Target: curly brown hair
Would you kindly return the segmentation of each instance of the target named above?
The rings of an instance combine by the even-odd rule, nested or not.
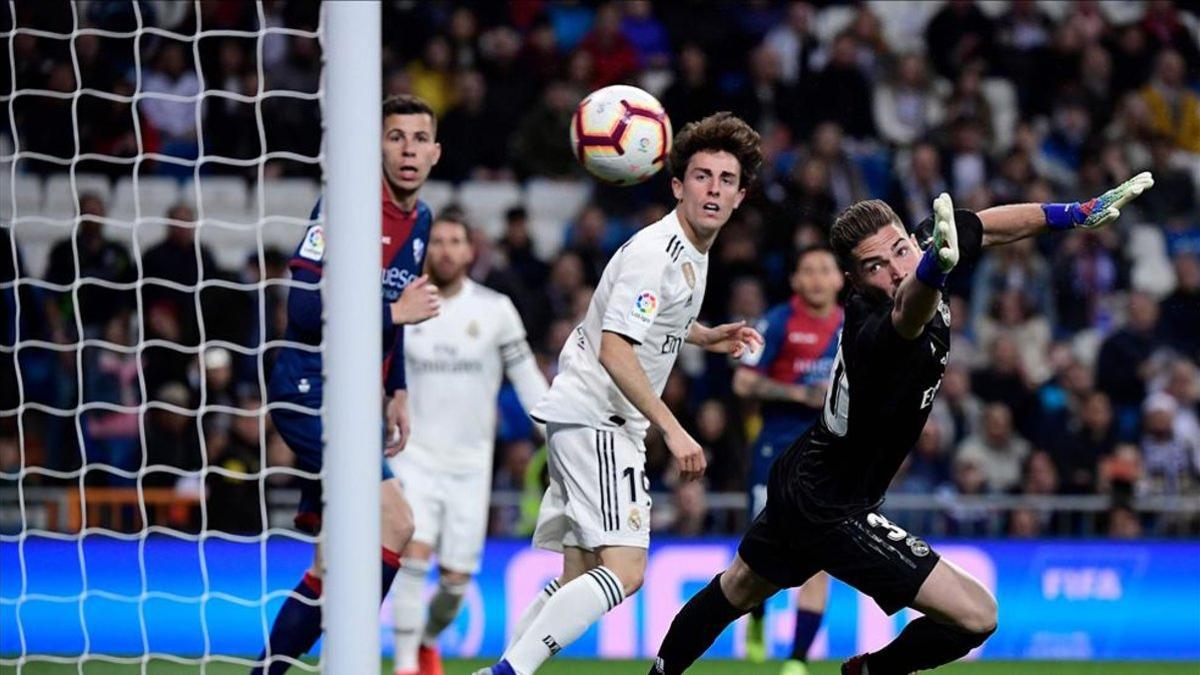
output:
[[[747,188],[754,184],[763,160],[760,135],[744,121],[729,112],[718,112],[686,125],[675,137],[668,159],[671,174],[674,178],[682,180],[690,159],[695,153],[703,151],[726,151],[738,160],[741,170],[739,188]]]

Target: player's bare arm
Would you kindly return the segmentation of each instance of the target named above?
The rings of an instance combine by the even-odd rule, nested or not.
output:
[[[764,401],[782,401],[802,403],[811,407],[819,407],[823,404],[826,388],[822,385],[806,385],[790,384],[778,381],[763,375],[751,368],[741,367],[735,371],[732,386],[734,393],[740,398]]]
[[[746,325],[745,320],[711,327],[704,326],[698,322],[693,322],[689,328],[686,338],[687,342],[701,347],[711,352],[729,354],[735,358],[739,358],[747,352],[755,352],[763,346],[764,340],[761,334],[753,328]]]
[[[985,248],[1004,244],[1048,232],[1079,228],[1092,229],[1105,226],[1117,220],[1123,207],[1155,184],[1151,172],[1142,172],[1118,186],[1089,201],[1080,203],[1042,204],[1029,203],[998,206],[980,211],[978,215],[983,225],[983,237],[982,244]]]
[[[662,430],[668,447],[679,463],[682,479],[695,480],[703,476],[706,466],[706,460],[702,448],[683,428],[666,404],[654,393],[649,379],[638,361],[634,346],[625,336],[605,330],[602,335],[599,360],[618,388],[650,423]]]
[[[396,391],[388,398],[385,411],[386,422],[388,433],[384,449],[385,456],[392,457],[404,449],[410,434],[410,427],[407,402],[407,390],[401,389]]]

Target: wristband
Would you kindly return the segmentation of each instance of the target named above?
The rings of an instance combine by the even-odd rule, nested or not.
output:
[[[1091,200],[1084,205],[1079,202],[1069,203],[1052,203],[1042,204],[1041,207],[1045,215],[1047,224],[1050,229],[1058,231],[1074,229],[1086,221],[1096,201]]]
[[[933,288],[940,290],[944,288],[948,276],[948,272],[943,272],[938,261],[938,254],[934,247],[930,247],[924,253],[919,263],[915,273],[916,279]]]

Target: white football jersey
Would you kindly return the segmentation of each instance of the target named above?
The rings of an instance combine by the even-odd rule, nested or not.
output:
[[[528,411],[548,389],[526,341],[526,332],[514,305],[506,296],[467,279],[458,294],[441,300],[441,314],[419,324],[406,326],[404,346],[411,434],[404,454],[417,463],[450,472],[490,471],[497,418],[497,394],[506,372],[513,382],[522,403]]]
[[[604,425],[619,424],[636,438],[642,437],[650,424],[617,387],[598,359],[603,330],[618,333],[636,341],[635,353],[656,395],[660,395],[691,325],[699,313],[705,291],[708,257],[689,243],[674,210],[661,220],[639,231],[617,251],[606,266],[582,323],[577,326],[560,353],[559,371],[548,393],[531,413],[538,420],[571,424]]]

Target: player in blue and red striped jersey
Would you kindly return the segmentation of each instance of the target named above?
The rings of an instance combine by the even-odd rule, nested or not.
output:
[[[382,120],[382,337],[382,387],[387,398],[385,455],[392,456],[401,451],[408,438],[407,403],[403,350],[403,325],[419,323],[439,313],[438,290],[420,273],[432,223],[432,212],[416,195],[441,155],[436,138],[436,118],[427,104],[412,96],[396,96],[384,101]],[[319,411],[323,393],[322,354],[314,348],[322,342],[322,301],[319,289],[294,287],[289,291],[286,340],[310,347],[282,347],[270,377],[268,396],[271,404],[290,404],[270,409],[273,423],[296,456],[296,467],[314,473],[322,469],[324,454],[321,414],[302,413],[290,405]],[[313,563],[274,621],[267,648],[252,673],[282,673],[315,644],[321,633],[321,560],[318,546]],[[412,514],[399,485],[383,463],[381,491],[382,595],[386,595],[400,566],[400,555],[413,533]],[[324,230],[319,224],[310,227],[289,264],[295,281],[315,284],[322,279],[324,254]],[[320,531],[322,497],[320,480],[304,481],[296,526],[312,535]],[[314,220],[320,213],[320,201],[312,212]]]
[[[844,314],[837,301],[844,282],[832,249],[815,245],[799,252],[790,282],[794,294],[788,301],[769,310],[758,327],[765,340],[764,349],[743,359],[732,383],[737,396],[761,402],[762,428],[752,447],[748,480],[750,517],[755,518],[765,505],[770,468],[775,458],[817,421],[821,413],[830,369],[836,354]],[[822,572],[809,580],[798,592],[794,647],[781,675],[804,675],[808,650],[820,625],[828,593],[828,576]],[[762,605],[752,611],[746,634],[746,655],[753,661],[763,661],[766,655]]]

